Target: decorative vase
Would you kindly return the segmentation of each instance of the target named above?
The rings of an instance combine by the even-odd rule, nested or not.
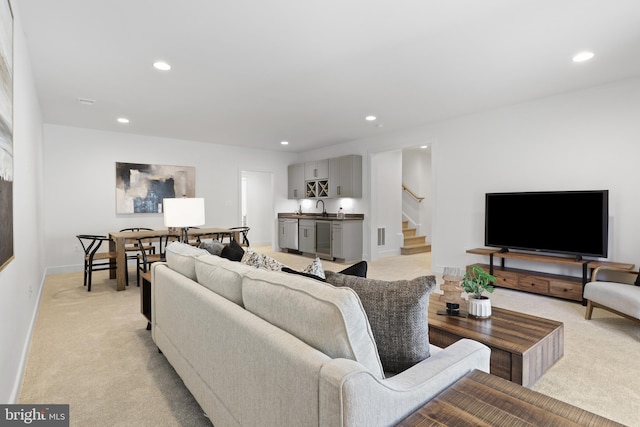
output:
[[[472,295],[469,295],[468,300],[468,316],[479,319],[485,319],[491,317],[491,302],[488,297],[482,296],[478,298]]]

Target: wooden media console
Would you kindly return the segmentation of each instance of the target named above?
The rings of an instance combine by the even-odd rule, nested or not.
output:
[[[588,282],[592,271],[596,268],[602,266],[608,266],[623,269],[634,269],[634,264],[588,260],[565,257],[515,252],[503,252],[495,248],[476,248],[465,251],[471,254],[489,256],[489,264],[474,264],[481,267],[497,278],[496,286],[557,297],[569,300],[583,302],[583,292],[584,284]],[[560,265],[577,269],[581,272],[581,276],[570,276],[538,272],[506,267],[505,259]],[[495,258],[501,258],[500,266],[494,264]]]

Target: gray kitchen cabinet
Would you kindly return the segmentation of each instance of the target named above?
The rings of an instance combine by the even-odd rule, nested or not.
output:
[[[298,236],[299,242],[298,250],[304,253],[311,253],[315,254],[316,250],[315,229],[315,220],[300,219],[298,228],[299,232]]]
[[[305,181],[326,180],[329,176],[329,167],[328,159],[320,160],[304,163],[304,177]]]
[[[356,155],[348,155],[329,159],[329,198],[338,198],[343,197],[358,198],[362,197],[362,156]]]
[[[305,164],[294,164],[288,166],[288,199],[300,199],[305,198]]]
[[[332,257],[347,262],[358,261],[362,259],[363,245],[363,221],[350,220],[348,221],[332,221]]]

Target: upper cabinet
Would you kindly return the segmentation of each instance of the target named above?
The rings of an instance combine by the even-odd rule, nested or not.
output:
[[[356,155],[349,155],[340,157],[329,159],[329,198],[339,198],[343,197],[358,198],[362,197],[362,156]]]
[[[326,179],[328,179],[329,175],[329,159],[315,161],[304,163],[305,179],[307,181]]]
[[[305,164],[294,164],[288,166],[288,199],[298,199],[305,198]]]
[[[312,198],[336,198],[347,197],[358,198],[362,197],[362,156],[356,155],[349,155],[341,157],[291,165],[288,166],[288,199]]]

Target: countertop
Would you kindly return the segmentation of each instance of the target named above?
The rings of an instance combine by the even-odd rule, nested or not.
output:
[[[301,219],[329,220],[334,221],[350,221],[357,220],[361,221],[364,220],[364,214],[345,214],[343,218],[337,218],[337,213],[329,213],[325,216],[319,213],[278,213],[278,218]]]

